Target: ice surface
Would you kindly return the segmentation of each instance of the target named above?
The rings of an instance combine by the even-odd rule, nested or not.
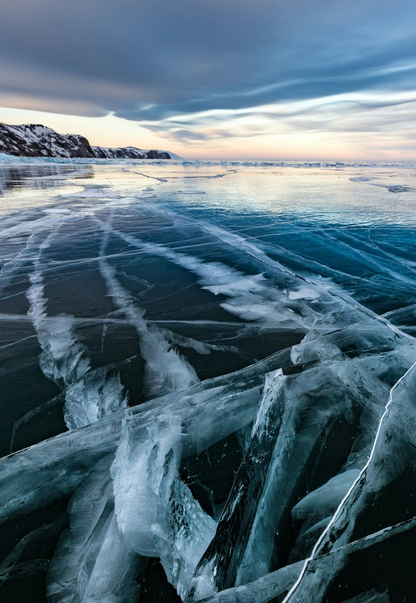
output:
[[[66,195],[68,197],[75,196],[78,198],[99,198],[108,197],[108,194],[105,189],[101,188],[91,187],[85,187],[83,191],[70,193]]]
[[[186,392],[171,394],[126,411],[115,413],[83,429],[77,429],[40,443],[1,460],[0,488],[3,504],[0,514],[0,522],[11,516],[35,509],[44,504],[73,492],[98,461],[111,452],[115,452],[119,443],[121,427],[125,416],[130,417],[130,428],[133,432],[135,442],[147,441],[147,428],[151,428],[156,416],[165,415],[167,424],[172,417],[183,422],[181,442],[183,455],[191,455],[206,448],[253,421],[258,401],[263,369],[269,365],[261,363],[259,367],[246,369],[230,377],[214,379],[193,387]],[[221,416],[221,423],[212,420],[215,416]],[[271,363],[280,361],[279,354]],[[21,478],[23,470],[26,476]]]
[[[49,570],[47,580],[49,601],[71,602],[80,601],[96,602],[106,600],[116,603],[124,601],[134,601],[138,594],[138,586],[134,579],[141,562],[139,558],[123,539],[118,528],[113,507],[111,482],[109,478],[109,469],[113,456],[111,455],[98,463],[93,471],[77,490],[71,500],[68,508],[70,524],[68,529],[61,537]]]
[[[189,190],[181,190],[183,191],[178,191],[178,194],[183,194],[198,195],[205,194],[205,191]]]
[[[127,401],[124,389],[120,381],[118,373],[111,375],[109,371],[100,369],[90,372],[82,377],[76,382],[70,385],[66,390],[64,415],[67,426],[71,429],[88,425],[97,421],[105,416],[110,415],[119,410],[127,408]]]
[[[291,376],[286,376],[280,371],[266,381],[265,390],[254,425],[249,449],[219,523],[217,533],[197,573],[206,576],[208,572],[219,590],[255,580],[271,570],[274,547],[279,546],[279,539],[275,535],[283,532],[286,509],[293,504],[293,497],[302,490],[302,476],[308,465],[315,464],[325,453],[325,449],[337,431],[337,426],[345,420],[345,430],[358,434],[351,462],[357,462],[356,455],[366,445],[360,436],[360,423],[374,433],[383,410],[382,402],[388,395],[381,382],[357,370],[346,357],[332,361],[325,360]],[[332,478],[336,481],[324,487],[332,492],[330,500],[319,492],[310,495],[304,501],[306,517],[316,523],[336,507],[353,476],[357,476],[357,470]],[[350,446],[338,460],[339,466],[347,465],[353,449],[351,441]],[[302,519],[302,500],[294,510],[295,519]],[[318,507],[311,519],[310,506],[315,502]]]
[[[378,592],[373,589],[365,593],[349,599],[344,603],[390,603],[391,600],[387,592]]]
[[[38,361],[43,374],[65,390],[65,422],[70,429],[87,425],[103,417],[127,406],[127,400],[117,374],[108,376],[104,369],[91,373],[90,361],[83,345],[79,342],[74,334],[74,317],[63,315],[50,317],[47,313],[48,300],[44,293],[44,278],[42,270],[42,252],[48,249],[53,239],[57,234],[56,228],[39,244],[38,253],[34,261],[34,270],[29,276],[31,285],[26,293],[30,306],[28,314],[32,319],[42,351]]]
[[[194,499],[189,489],[179,478],[178,471],[181,452],[181,424],[173,419],[168,421],[160,420],[149,428],[149,442],[135,447],[132,443],[133,437],[127,420],[124,429],[124,434],[118,448],[112,469],[114,488],[115,510],[117,522],[124,539],[133,550],[145,557],[160,557],[168,579],[176,588],[179,595],[185,596],[198,561],[205,551],[215,532],[216,524],[202,509]]]
[[[153,325],[149,327],[144,317],[144,312],[141,308],[136,306],[135,302],[130,293],[124,289],[116,277],[117,272],[103,257],[105,253],[111,228],[111,215],[108,222],[103,224],[104,234],[100,250],[101,256],[99,261],[100,271],[107,287],[108,293],[113,299],[116,305],[136,329],[140,337],[140,345],[142,356],[146,362],[144,380],[144,384],[148,397],[154,397],[178,390],[185,389],[198,382],[198,378],[193,368],[176,350],[171,348],[168,342],[163,336],[163,332]]]
[[[359,474],[359,469],[351,469],[330,479],[326,484],[315,490],[302,499],[292,510],[292,517],[296,520],[301,520],[310,519],[312,516],[318,518],[325,518],[330,516],[344,497]]]
[[[9,164],[1,170],[0,341],[4,427],[0,432],[5,451],[18,450],[0,460],[0,520],[5,537],[0,579],[7,597],[20,580],[46,579],[47,600],[53,603],[131,603],[150,596],[163,600],[168,581],[182,601],[259,603],[269,601],[401,602],[413,596],[411,558],[416,539],[415,408],[416,385],[415,298],[412,186],[415,170],[391,167],[396,179],[393,186],[379,168],[330,164],[237,164],[138,165],[132,160],[89,163],[69,160],[59,164],[23,161],[18,170]],[[155,558],[159,562],[158,595],[149,595]],[[204,180],[202,189],[192,189],[193,179]]]

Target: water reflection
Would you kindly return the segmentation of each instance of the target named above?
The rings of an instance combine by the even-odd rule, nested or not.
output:
[[[64,180],[69,178],[74,179],[90,179],[94,177],[94,167],[90,165],[72,165],[47,164],[43,165],[26,165],[16,166],[0,165],[0,196],[12,191],[24,188],[39,189],[46,189],[61,186]]]

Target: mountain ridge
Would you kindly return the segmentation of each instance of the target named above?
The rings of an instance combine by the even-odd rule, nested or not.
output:
[[[74,134],[59,134],[52,129],[40,124],[8,125],[0,122],[0,152],[13,156],[30,157],[88,158],[107,159],[120,159],[124,158],[139,159],[171,159],[170,153],[164,151],[139,149],[135,147],[114,148],[108,147],[92,146],[85,136]]]

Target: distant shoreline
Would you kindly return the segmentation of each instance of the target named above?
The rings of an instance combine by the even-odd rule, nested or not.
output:
[[[134,147],[114,148],[91,146],[87,138],[80,135],[67,134],[63,135],[41,124],[17,125],[8,125],[0,122],[0,152],[16,157],[39,158],[59,158],[68,159],[72,158],[93,159],[163,159],[170,160],[171,156],[167,151],[151,150],[145,150]]]

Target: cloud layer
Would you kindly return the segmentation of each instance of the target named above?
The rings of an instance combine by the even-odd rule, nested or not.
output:
[[[312,126],[317,124],[315,102],[334,103],[338,97],[349,115],[354,102],[360,111],[373,110],[377,103],[394,106],[410,98],[416,87],[416,5],[414,0],[290,0],[175,0],[87,0],[72,0],[66,3],[53,0],[2,0],[0,11],[0,100],[16,98],[16,105],[86,115],[101,115],[109,113],[139,122],[154,131],[164,131],[180,140],[202,140],[216,132],[212,129],[225,120],[242,120],[244,113],[275,122],[287,117],[287,105],[292,102],[293,114],[311,113]],[[255,126],[246,123],[245,136],[255,131]],[[227,136],[227,132],[219,128],[217,136]]]

